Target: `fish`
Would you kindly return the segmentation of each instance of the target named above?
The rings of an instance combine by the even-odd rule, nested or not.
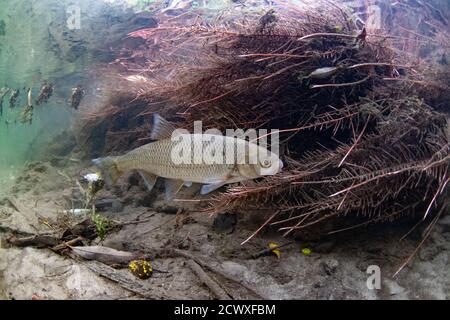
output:
[[[78,110],[78,108],[80,104],[86,93],[85,92],[81,85],[77,85],[77,87],[73,88],[72,87],[72,92],[70,102],[72,108],[76,110]]]
[[[309,76],[310,78],[317,79],[324,79],[329,77],[335,74],[339,69],[338,67],[322,67],[324,68],[319,68],[313,71]]]
[[[8,88],[1,88],[0,91],[0,118],[3,114],[3,102],[4,98],[10,91],[10,89]]]
[[[10,109],[13,109],[15,107],[19,97],[20,91],[19,89],[12,89],[11,94],[9,101],[9,105]]]
[[[190,133],[177,130],[174,125],[157,114],[153,118],[153,124],[150,138],[155,141],[137,148],[121,156],[112,156],[91,160],[100,169],[103,178],[108,186],[114,184],[120,176],[129,171],[138,171],[149,191],[153,189],[158,177],[165,178],[165,195],[167,200],[171,200],[184,185],[188,187],[193,183],[203,184],[200,193],[204,195],[214,191],[227,184],[241,182],[279,173],[283,167],[283,163],[275,153],[260,145],[237,137],[225,136],[217,134],[197,133]],[[180,160],[180,154],[186,152],[184,161]],[[200,154],[200,159],[191,157]],[[188,151],[192,151],[192,155],[187,155]]]
[[[174,0],[169,3],[167,7],[161,10],[161,12],[167,15],[174,15],[180,12],[181,11],[192,8],[194,5],[195,7],[195,1],[191,0]]]
[[[274,9],[270,9],[260,18],[258,24],[256,32],[260,33],[266,30],[269,30],[274,27],[277,21],[277,18],[275,14],[275,10]]]
[[[27,123],[32,124],[33,117],[33,113],[34,107],[32,103],[32,89],[30,88],[28,89],[27,98],[27,104],[23,109],[21,113],[20,120],[21,123]]]
[[[149,81],[149,79],[143,76],[139,75],[131,75],[124,78],[128,81],[138,83],[145,83]]]
[[[53,85],[46,81],[42,84],[39,95],[35,102],[37,106],[38,106],[43,103],[47,103],[53,94],[54,89]]]

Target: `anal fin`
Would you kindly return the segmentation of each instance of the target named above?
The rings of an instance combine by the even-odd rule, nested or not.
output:
[[[182,187],[183,186],[185,182],[181,180],[167,179],[165,181],[165,186],[166,194],[165,192],[166,200],[172,200]]]
[[[156,183],[157,179],[157,176],[153,174],[143,171],[139,171],[140,176],[143,178],[144,183],[148,190],[149,191],[151,191]]]

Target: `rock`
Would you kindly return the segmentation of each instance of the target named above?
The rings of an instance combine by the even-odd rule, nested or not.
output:
[[[86,219],[72,227],[67,229],[63,232],[62,237],[64,240],[68,240],[73,239],[79,236],[91,240],[95,239],[97,236],[97,231],[94,225],[90,219]]]
[[[201,253],[208,256],[212,256],[216,254],[216,249],[213,245],[206,243],[202,245],[201,244],[200,251]]]
[[[82,265],[79,265],[72,261],[57,255],[50,251],[27,248],[21,250],[17,249],[0,249],[0,278],[3,291],[7,292],[9,298],[29,300],[35,295],[43,299],[91,299],[101,296],[106,296],[116,299],[130,297],[130,293],[108,281],[101,278]],[[26,281],[24,281],[24,275],[26,275]]]
[[[129,186],[128,190],[133,186],[138,186],[140,180],[137,173],[134,173],[130,175],[127,180]]]
[[[112,198],[108,198],[106,199],[100,199],[95,202],[95,204],[96,210],[100,212],[105,211],[111,210],[113,212],[118,213],[123,211],[123,206],[122,202],[118,199]]]
[[[162,212],[168,214],[173,214],[173,215],[177,214],[180,209],[180,208],[173,206],[169,204],[163,203],[162,203],[154,208],[156,212]]]
[[[179,242],[177,247],[179,248],[177,249],[184,250],[188,250],[190,248],[191,244],[189,239],[185,239],[180,242]]]
[[[231,234],[234,230],[234,228],[237,222],[237,218],[235,214],[226,213],[224,214],[220,214],[216,216],[213,222],[213,230],[219,233]]]
[[[388,292],[390,296],[399,296],[396,298],[408,298],[406,297],[401,297],[398,295],[402,295],[405,291],[405,289],[398,284],[398,283],[389,279],[385,279],[383,282],[383,283],[387,289]]]
[[[325,259],[321,264],[323,269],[327,275],[331,275],[335,273],[336,273],[337,269],[339,266],[339,262],[335,259]]]
[[[124,205],[128,205],[132,204],[137,205],[136,195],[139,194],[140,194],[141,190],[140,190],[139,186],[135,185],[133,187],[132,185],[126,193],[125,192],[125,196],[123,199],[123,203]]]
[[[44,173],[48,171],[48,166],[44,163],[38,162],[34,162],[28,165],[28,167],[29,170],[32,170],[39,173]]]
[[[121,201],[119,200],[115,200],[112,204],[112,208],[111,208],[113,212],[118,213],[123,211],[123,205]]]
[[[153,207],[153,204],[157,197],[157,194],[155,193],[145,193],[142,198],[140,198],[137,202],[138,205],[145,207]]]
[[[231,261],[224,261],[221,266],[221,267],[225,273],[235,277],[239,278],[243,277],[246,272],[248,271],[247,267],[238,263]]]

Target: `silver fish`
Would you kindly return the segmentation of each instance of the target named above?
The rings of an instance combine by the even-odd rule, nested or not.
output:
[[[329,77],[335,74],[339,69],[338,67],[323,67],[325,68],[320,68],[313,71],[309,76],[310,78],[315,79],[324,79]]]
[[[183,185],[190,186],[193,182],[203,184],[200,194],[207,194],[227,184],[255,179],[263,176],[276,174],[281,171],[283,164],[277,155],[263,147],[240,138],[211,134],[199,134],[181,133],[170,123],[156,114],[154,118],[151,139],[156,141],[137,148],[122,156],[101,158],[93,160],[94,164],[100,168],[107,183],[114,183],[123,174],[128,171],[137,170],[144,180],[145,184],[149,190],[153,188],[158,177],[166,178],[165,182],[166,190],[166,199],[172,199]]]

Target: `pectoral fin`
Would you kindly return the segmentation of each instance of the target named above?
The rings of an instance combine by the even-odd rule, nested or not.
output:
[[[209,180],[212,181],[208,184],[203,185],[200,192],[203,196],[210,193],[218,189],[227,184],[236,183],[246,180],[248,179],[239,175],[237,176],[231,175],[227,175],[221,179]]]
[[[149,191],[151,191],[153,188],[157,180],[157,176],[153,174],[143,171],[139,171],[140,176],[143,178],[144,183],[148,190]]]
[[[184,184],[184,181],[180,180],[166,179],[165,183],[166,195],[165,193],[166,200],[172,200],[174,197],[179,191]]]
[[[211,192],[216,190],[228,183],[227,181],[218,183],[214,184],[211,184],[203,185],[200,192],[202,196],[210,193]]]

